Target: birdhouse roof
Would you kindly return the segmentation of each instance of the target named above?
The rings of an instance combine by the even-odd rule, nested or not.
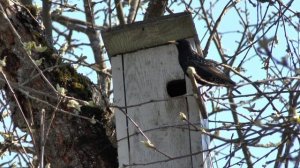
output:
[[[138,22],[131,24],[120,26],[105,30],[101,32],[104,43],[109,56],[114,56],[120,54],[122,54],[153,47],[168,43],[170,41],[187,38],[191,38],[197,35],[192,16],[188,13],[184,12],[185,13],[171,14],[173,15],[164,16],[150,20]]]

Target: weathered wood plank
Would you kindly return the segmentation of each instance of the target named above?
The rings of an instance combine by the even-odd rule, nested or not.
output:
[[[204,161],[208,159],[207,153],[190,156],[192,154],[208,148],[209,143],[209,139],[198,132],[189,130],[190,127],[178,119],[178,112],[185,112],[189,118],[191,122],[197,125],[201,123],[208,127],[207,122],[200,119],[198,107],[194,97],[180,98],[170,99],[166,91],[166,83],[172,80],[185,78],[178,62],[178,54],[175,45],[166,45],[161,47],[152,48],[114,57],[112,59],[112,66],[114,89],[114,101],[116,105],[124,107],[151,101],[152,100],[167,100],[165,101],[150,103],[145,105],[133,107],[127,109],[128,115],[139,124],[140,128],[145,131],[147,135],[155,146],[161,151],[172,157],[187,156],[180,159],[148,165],[147,168],[166,167],[174,168],[207,167],[207,165]],[[158,161],[168,160],[169,159],[151,149],[145,147],[140,141],[145,141],[144,137],[140,134],[133,124],[129,122],[125,116],[120,110],[116,109],[117,138],[118,140],[118,151],[120,167],[124,164],[126,165],[137,164],[145,164]],[[186,76],[187,91],[190,95],[192,92],[192,87],[189,79]],[[134,167],[141,168],[146,166],[134,166]],[[129,144],[127,138],[129,136]]]
[[[115,109],[115,115],[117,131],[116,130],[118,149],[118,155],[119,165],[121,168],[123,164],[128,165],[130,161],[129,149],[128,142],[127,119],[120,109],[116,108]],[[124,83],[123,72],[122,55],[119,55],[119,56],[111,58],[112,68],[113,83],[114,93],[114,104],[115,104],[121,107],[125,107],[125,100]]]
[[[151,141],[160,151],[172,157],[187,156],[179,159],[170,160],[164,156],[150,148],[146,148],[140,141],[145,141],[145,140],[134,126],[130,122],[129,126],[130,142],[130,150],[131,164],[137,164],[141,163],[145,164],[157,161],[168,161],[144,166],[133,166],[136,168],[155,168],[159,167],[170,168],[190,168],[193,164],[190,156],[191,152],[191,141],[199,142],[197,146],[201,146],[201,141],[200,134],[191,137],[186,123],[182,122],[179,118],[179,111],[188,111],[186,98],[178,98],[170,99],[166,91],[166,86],[167,82],[177,79],[183,79],[184,75],[179,65],[177,51],[175,45],[167,45],[154,48],[152,48],[124,55],[124,69],[125,77],[127,106],[134,105],[155,100],[166,100],[159,102],[151,103],[140,106],[132,107],[127,109],[129,116],[138,123],[141,129],[144,130]],[[199,116],[198,111],[190,111],[191,116]],[[200,157],[195,157],[194,161],[199,162],[201,161]]]
[[[189,114],[188,114],[190,122],[195,124],[204,128],[208,128],[208,122],[202,118],[202,116],[199,110],[198,104],[196,101],[195,97],[187,97],[188,104]],[[191,141],[191,151],[192,153],[196,153],[203,150],[207,150],[209,146],[210,142],[209,137],[201,134],[202,133],[198,132],[191,131],[191,139],[197,139],[197,141]],[[208,152],[206,152],[193,156],[193,167],[196,168],[200,167],[203,168],[207,168],[208,166],[208,162],[210,161]],[[194,94],[193,89],[190,78],[187,76],[185,76],[186,81],[187,93],[188,94]],[[191,42],[190,43],[194,49],[196,48],[195,44],[194,39],[187,39]]]
[[[106,49],[109,55],[112,56],[122,53],[127,53],[143,49],[161,45],[167,43],[168,41],[194,37],[197,35],[194,25],[192,17],[189,13],[180,13],[172,15],[165,16],[151,20],[142,22],[138,22],[131,24],[113,28],[110,30],[102,31],[102,37],[105,44]]]
[[[207,120],[203,120],[200,112],[195,98],[190,96],[191,97],[187,97],[188,106],[189,112],[188,110],[188,115],[189,121],[197,126],[200,126],[204,128],[208,128],[208,124]],[[204,135],[199,132],[195,131],[191,131],[191,153],[197,153],[200,151],[208,149],[209,144],[210,142],[207,136]],[[200,153],[196,155],[193,155],[192,159],[193,161],[193,168],[197,168],[199,167],[203,168],[207,168],[207,162],[209,161],[208,152],[203,152],[205,153]],[[189,94],[193,94],[191,80],[187,77],[186,78],[187,93]],[[194,127],[190,126],[191,130],[192,129]]]

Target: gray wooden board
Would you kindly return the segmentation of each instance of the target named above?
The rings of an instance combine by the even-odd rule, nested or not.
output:
[[[193,152],[201,149],[201,134],[189,132],[187,124],[183,122],[179,119],[179,112],[189,113],[193,122],[200,123],[198,110],[195,110],[187,112],[188,107],[193,106],[197,107],[196,103],[187,106],[186,98],[176,98],[170,99],[166,91],[166,86],[167,82],[176,79],[183,79],[184,75],[178,63],[178,54],[175,45],[168,45],[147,49],[124,55],[124,78],[119,74],[123,74],[122,69],[114,66],[120,66],[121,58],[114,58],[112,63],[115,95],[116,103],[123,105],[122,96],[126,96],[126,106],[134,105],[155,100],[164,100],[168,99],[168,101],[162,101],[129,108],[127,110],[128,114],[139,126],[146,134],[154,145],[162,152],[172,157],[177,157],[191,154]],[[138,131],[130,121],[128,126],[130,139],[130,149],[121,146],[126,144],[123,136],[127,136],[126,122],[124,122],[124,116],[116,110],[117,138],[123,140],[118,142],[119,163],[146,164],[151,162],[169,160],[166,157],[151,149],[144,146],[141,142],[146,140]],[[189,168],[200,164],[203,156],[187,157],[159,163],[133,167],[154,168],[160,167],[169,168]],[[126,95],[122,95],[124,91],[120,85],[125,84]],[[179,127],[175,125],[182,125],[185,124],[187,125]],[[121,96],[116,96],[121,92]],[[120,81],[123,79],[125,82]]]
[[[166,92],[166,82],[174,79],[183,78],[183,74],[178,64],[177,58],[174,46],[169,45],[138,51],[124,56],[125,77],[126,89],[127,105],[133,105],[151,101],[152,100],[163,100],[169,98]],[[181,156],[189,153],[188,132],[177,128],[172,128],[160,129],[160,127],[176,125],[182,123],[178,118],[179,111],[186,110],[185,99],[176,100],[152,103],[137,107],[129,108],[127,113],[138,123],[142,130],[146,130],[155,129],[151,131],[147,131],[147,135],[158,150],[172,157]],[[146,140],[139,134],[130,138],[130,144],[131,148],[130,153],[133,164],[144,163],[167,160],[168,158],[151,149],[145,147],[140,141]],[[169,161],[146,166],[148,168],[167,167],[174,168],[178,167],[183,168],[189,165],[189,158],[183,158],[185,159]],[[129,124],[129,134],[134,134],[139,132],[132,124]],[[140,168],[145,166],[136,166]]]
[[[188,102],[188,108],[189,114],[188,112],[189,119],[191,123],[195,123],[198,127],[199,125],[204,128],[208,128],[208,122],[202,118],[198,105],[196,101],[195,97],[189,97],[187,98]],[[209,137],[204,135],[199,137],[200,134],[202,133],[198,132],[191,131],[191,137],[198,137],[200,138],[196,141],[192,140],[191,143],[191,147],[192,153],[197,153],[202,150],[207,150],[209,146],[210,142]],[[207,168],[209,164],[210,159],[209,158],[209,154],[208,152],[204,152],[193,156],[193,160],[197,160],[198,161],[193,161],[193,167],[196,168],[200,167],[203,168]],[[186,75],[186,80],[187,92],[189,95],[194,94],[191,82],[191,81]],[[189,39],[189,40],[191,44],[194,49],[196,48],[193,39]]]
[[[128,141],[127,136],[128,138],[127,129],[127,121],[126,117],[119,108],[115,108],[115,115],[117,131],[116,131],[118,147],[118,153],[119,167],[122,167],[123,164],[128,165],[130,161],[130,159]],[[124,107],[125,105],[125,96],[124,87],[123,70],[122,59],[122,55],[118,55],[120,56],[114,57],[111,59],[112,69],[113,82],[114,96],[114,104],[119,105],[117,106]]]
[[[101,33],[106,49],[109,55],[112,56],[119,54],[131,52],[164,44],[166,44],[168,41],[194,37],[197,36],[196,30],[194,26],[193,20],[191,15],[187,13],[180,13],[176,14],[167,16],[163,16],[154,20],[150,20],[131,24],[113,28],[109,30],[103,31]]]

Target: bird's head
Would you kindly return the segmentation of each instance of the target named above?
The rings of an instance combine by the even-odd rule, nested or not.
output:
[[[184,39],[182,40],[177,40],[176,42],[176,46],[178,50],[178,52],[184,55],[191,54],[192,54],[194,50],[193,50],[191,45],[190,42]]]
[[[192,50],[192,48],[189,41],[188,41],[184,39],[180,40],[174,41],[169,41],[170,44],[175,44],[179,50]]]
[[[184,39],[180,39],[182,40],[176,40],[178,41],[172,40],[174,41],[167,41],[171,44],[174,44],[178,46],[179,45],[185,47],[190,47],[190,42]]]
[[[190,42],[184,39],[180,40],[178,40],[176,41],[177,45],[180,45],[186,47],[190,47]]]

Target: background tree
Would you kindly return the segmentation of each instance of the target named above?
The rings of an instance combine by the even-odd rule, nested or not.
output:
[[[209,151],[214,165],[222,167],[240,166],[245,167],[299,167],[299,97],[299,64],[300,40],[299,29],[300,9],[294,0],[278,0],[208,1],[202,0],[194,1],[172,0],[168,1],[154,0],[149,1],[133,0],[128,1],[92,0],[73,1],[51,0],[21,0],[17,1],[3,0],[0,3],[0,35],[1,109],[2,118],[1,143],[2,166],[20,166],[43,167],[51,165],[53,167],[117,167],[116,142],[114,132],[112,94],[110,64],[101,40],[99,31],[116,26],[187,10],[193,14],[204,57],[216,60],[232,67],[228,72],[238,84],[240,95],[222,88],[214,88],[205,95],[209,118],[210,129],[198,131],[207,135],[212,139]]]

